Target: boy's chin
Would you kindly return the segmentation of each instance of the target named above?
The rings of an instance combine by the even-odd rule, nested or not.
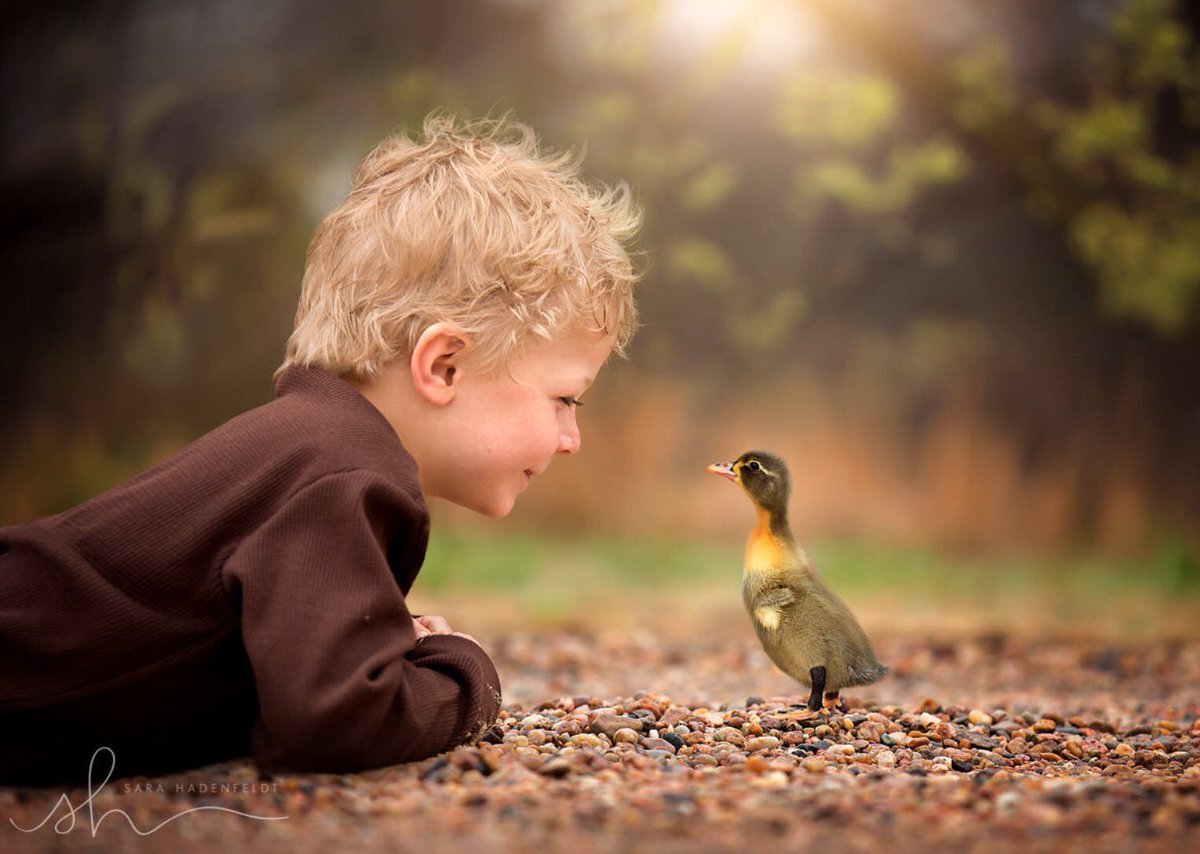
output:
[[[496,519],[502,518],[508,515],[512,510],[515,504],[515,497],[511,498],[501,498],[488,502],[474,502],[468,505],[468,508],[486,517]]]

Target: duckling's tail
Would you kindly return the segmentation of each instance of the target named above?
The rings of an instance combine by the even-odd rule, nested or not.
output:
[[[879,662],[875,661],[869,665],[863,666],[855,669],[851,674],[855,685],[864,685],[871,684],[880,680],[887,674],[889,668]]]

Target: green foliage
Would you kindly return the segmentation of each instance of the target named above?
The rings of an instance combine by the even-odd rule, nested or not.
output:
[[[1096,203],[1086,207],[1071,224],[1075,245],[1097,274],[1105,305],[1113,314],[1140,317],[1164,332],[1177,332],[1186,323],[1200,283],[1200,219],[1163,219],[1152,211],[1127,212],[1107,203]]]
[[[704,44],[680,44],[660,29],[664,14],[677,6],[698,17],[706,7],[652,0],[600,3],[481,3],[480,19],[537,22],[512,39],[465,19],[452,28],[427,4],[365,4],[359,21],[327,35],[305,15],[321,4],[285,4],[237,49],[219,38],[180,52],[192,25],[184,7],[163,6],[160,37],[113,48],[108,29],[88,29],[57,57],[44,91],[66,89],[56,78],[80,84],[80,102],[62,101],[69,118],[33,129],[15,151],[15,171],[43,139],[62,140],[65,176],[94,177],[103,202],[113,292],[94,302],[69,296],[47,305],[101,306],[94,323],[110,332],[103,358],[121,359],[130,382],[109,409],[140,427],[150,409],[170,411],[182,435],[198,433],[232,412],[210,389],[238,386],[240,402],[262,400],[261,374],[275,364],[294,308],[304,246],[316,220],[346,187],[353,162],[390,129],[414,127],[435,106],[477,114],[513,112],[556,147],[587,147],[586,177],[630,183],[647,216],[641,241],[646,277],[638,293],[646,323],[635,344],[640,369],[687,366],[691,377],[795,363],[799,355],[820,354],[823,372],[843,371],[873,334],[887,339],[874,378],[890,363],[917,389],[933,389],[955,365],[986,350],[978,370],[1004,369],[999,319],[985,318],[977,341],[972,313],[998,305],[1043,312],[1027,319],[1031,337],[1067,323],[1094,344],[1111,318],[1133,319],[1164,335],[1194,334],[1200,299],[1200,67],[1177,1],[1127,0],[1093,49],[1095,60],[1085,80],[1058,87],[1068,63],[1015,67],[1027,54],[991,34],[956,56],[928,29],[831,1],[804,5],[813,44],[772,67],[756,52],[755,28],[768,14],[753,3]],[[1021,246],[1011,262],[978,224],[1018,218],[988,205],[1010,205],[1011,179],[1022,183],[1030,216],[1055,220],[1059,247]],[[951,275],[935,269],[961,257],[958,236],[967,234],[996,282],[1011,272],[1012,294],[995,299],[971,277],[970,258]],[[1080,318],[1072,295],[1079,274],[1096,286],[1096,311]],[[1075,253],[1085,274],[1044,263],[1063,247]],[[116,12],[112,28],[139,32],[143,10]],[[119,417],[92,407],[100,431],[126,429]],[[182,378],[202,375],[209,389],[182,389]],[[383,38],[352,39],[382,20]],[[74,203],[88,217],[86,187]],[[901,293],[897,281],[922,283]]]
[[[861,150],[877,144],[883,135],[893,130],[901,107],[900,96],[894,83],[883,77],[854,75],[830,70],[814,70],[793,75],[782,88],[773,123],[786,138],[799,143],[823,143],[848,151]]]
[[[666,257],[668,270],[678,279],[687,280],[712,293],[724,293],[730,291],[735,281],[734,269],[724,250],[719,244],[697,237],[684,236],[680,238],[667,249]]]
[[[739,181],[739,169],[737,165],[729,162],[715,162],[704,167],[684,186],[681,198],[682,207],[689,212],[702,212],[711,210],[719,206],[737,186]]]
[[[921,144],[897,146],[889,155],[887,168],[879,175],[870,175],[860,163],[847,158],[835,157],[822,160],[809,167],[801,167],[797,181],[801,205],[806,206],[813,201],[836,201],[850,210],[867,214],[900,213],[909,209],[921,195],[936,187],[955,183],[968,172],[968,162],[964,153],[949,139],[937,138]]]
[[[1113,19],[1111,40],[1097,50],[1087,101],[1079,105],[1039,100],[1028,106],[1027,115],[1048,141],[1049,156],[1042,167],[1024,171],[1037,207],[1063,219],[1070,246],[1093,273],[1103,308],[1111,315],[1139,320],[1165,335],[1177,334],[1196,321],[1200,304],[1200,155],[1192,144],[1176,154],[1168,154],[1153,129],[1174,94],[1182,106],[1172,120],[1181,124],[1173,133],[1194,139],[1200,134],[1200,64],[1188,59],[1194,48],[1171,0],[1128,0]],[[1049,173],[1058,181],[1055,195],[1047,196],[1044,184]]]
[[[1172,84],[1194,90],[1198,71],[1189,57],[1190,46],[1187,29],[1178,16],[1179,0],[1128,0],[1114,17],[1113,34],[1122,59],[1109,56],[1106,61],[1118,67],[1109,69],[1111,73],[1126,80],[1133,90],[1152,95],[1165,85]]]
[[[1170,593],[1200,598],[1200,553],[1183,541],[1168,542],[1161,550],[1154,573],[1162,578],[1165,589]]]
[[[732,323],[732,336],[743,352],[769,355],[780,351],[804,318],[807,302],[804,293],[797,289],[789,289],[774,294],[767,305],[759,309],[747,311]]]
[[[1033,601],[1051,600],[1055,619],[1087,625],[1098,612],[1107,614],[1109,620],[1131,620],[1114,602],[1150,608],[1178,602],[1181,594],[1193,597],[1200,586],[1200,573],[1194,553],[1181,546],[1169,546],[1158,560],[1104,558],[1082,555],[1039,558],[1012,556],[962,558],[917,547],[890,547],[854,539],[813,543],[806,548],[822,577],[849,602],[888,601],[900,613],[909,605],[920,610],[954,608],[994,620],[1020,621]],[[715,545],[681,540],[633,538],[563,538],[471,530],[435,531],[415,592],[476,598],[490,591],[513,593],[551,618],[582,608],[591,598],[606,595],[624,598],[675,590],[694,600],[700,591],[726,590],[732,608],[738,607],[742,544]]]
[[[1019,101],[1013,76],[1011,55],[1006,45],[993,39],[966,53],[951,65],[950,76],[955,88],[955,99],[951,107],[953,116],[961,126],[973,132],[984,132],[1012,115]]]

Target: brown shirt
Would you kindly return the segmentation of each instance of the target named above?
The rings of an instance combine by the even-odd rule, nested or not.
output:
[[[0,529],[0,784],[85,783],[91,754],[102,745],[115,750],[117,776],[158,773],[251,753],[264,770],[353,771],[418,759],[450,748],[497,717],[500,699],[497,671],[481,648],[460,636],[438,635],[416,640],[405,598],[423,561],[430,523],[413,461],[384,417],[349,384],[322,369],[290,367],[279,376],[274,401],[238,416],[129,482],[61,514]],[[97,759],[97,785],[109,761]]]

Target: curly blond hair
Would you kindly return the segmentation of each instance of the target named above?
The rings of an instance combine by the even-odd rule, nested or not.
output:
[[[624,243],[632,238],[641,222],[627,186],[591,188],[579,176],[579,159],[568,153],[542,152],[532,129],[508,118],[469,121],[441,111],[428,115],[418,139],[399,134],[387,138],[359,163],[349,195],[319,224],[310,242],[295,323],[279,372],[293,364],[318,366],[360,382],[374,377],[393,359],[410,354],[422,332],[435,322],[448,322],[471,338],[470,357],[487,369],[501,366],[530,337],[551,340],[568,331],[586,329],[613,335],[615,351],[623,354],[638,322],[632,290],[637,277]]]

